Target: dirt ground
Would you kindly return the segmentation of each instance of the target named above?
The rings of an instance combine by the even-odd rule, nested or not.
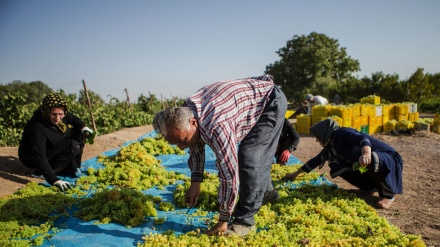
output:
[[[378,213],[407,234],[421,235],[427,246],[440,246],[440,160],[440,134],[424,131],[418,131],[411,135],[398,135],[376,134],[375,137],[389,144],[399,152],[404,160],[403,181],[404,194],[396,196],[395,201],[390,209],[377,209]],[[31,171],[20,164],[17,153],[17,147],[0,147],[0,196],[11,194],[31,181],[42,181],[39,179],[30,177]],[[118,147],[127,141],[135,140],[152,130],[152,126],[145,126],[121,130],[113,133],[96,137],[93,145],[86,145],[83,157],[83,161]],[[301,135],[301,140],[297,150],[291,154],[305,163],[322,149],[312,136]],[[328,179],[344,189],[355,189],[340,178],[332,179],[327,175]],[[359,195],[369,204],[374,205],[378,198],[371,196]],[[328,167],[324,166],[320,172],[329,172]]]

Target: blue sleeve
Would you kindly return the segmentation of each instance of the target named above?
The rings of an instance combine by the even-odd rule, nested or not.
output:
[[[319,154],[308,161],[301,167],[304,172],[308,173],[317,167],[322,167],[329,158],[328,153],[324,148]]]

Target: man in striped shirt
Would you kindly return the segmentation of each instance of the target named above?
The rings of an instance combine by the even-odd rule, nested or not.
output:
[[[246,235],[255,228],[254,216],[259,210],[263,203],[263,197],[266,203],[278,198],[277,192],[273,189],[270,176],[271,167],[284,121],[287,108],[287,102],[285,96],[279,88],[274,85],[272,76],[264,75],[259,77],[217,82],[204,87],[187,99],[183,107],[168,108],[156,114],[153,121],[153,127],[159,133],[171,144],[175,144],[182,149],[189,148],[190,157],[188,163],[191,173],[191,184],[185,196],[186,203],[190,206],[196,205],[200,192],[200,184],[203,179],[205,156],[205,145],[209,146],[216,155],[216,165],[220,182],[218,191],[219,209],[219,222],[206,232],[208,235],[217,234],[238,234],[242,236]],[[233,221],[227,225],[233,215]]]

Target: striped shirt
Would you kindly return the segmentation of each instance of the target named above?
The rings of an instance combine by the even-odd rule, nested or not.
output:
[[[239,183],[238,170],[237,144],[245,137],[256,123],[261,115],[268,100],[274,86],[273,79],[270,75],[265,75],[258,77],[252,77],[243,79],[217,82],[206,86],[201,89],[195,94],[187,99],[185,103],[194,113],[198,120],[201,142],[197,148],[191,148],[188,162],[191,172],[191,180],[200,182],[203,180],[203,176],[205,157],[205,144],[211,148],[216,156],[216,166],[218,170],[220,182],[218,193],[220,220],[227,221],[232,213],[236,203]]]

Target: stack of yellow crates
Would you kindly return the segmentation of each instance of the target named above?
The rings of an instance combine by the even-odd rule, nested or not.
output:
[[[367,133],[372,134],[382,132],[383,121],[382,118],[384,117],[380,116],[369,116],[369,122],[368,124],[369,128],[369,132]]]
[[[310,134],[311,120],[311,116],[305,115],[306,114],[302,114],[297,116],[296,129],[299,134]]]
[[[375,95],[371,95],[361,99],[361,102],[356,104],[331,106],[332,105],[319,105],[312,107],[312,116],[302,115],[298,116],[296,127],[298,133],[305,134],[310,134],[310,127],[319,122],[329,117],[333,119],[342,127],[350,127],[356,129],[361,132],[369,134],[373,134],[384,131],[386,132],[403,129],[413,128],[415,123],[419,118],[419,114],[417,111],[417,104],[405,102],[394,104],[380,104],[380,97]],[[436,113],[437,119],[431,129],[435,132],[440,133],[440,115]]]
[[[403,121],[404,120],[408,120],[409,106],[408,104],[402,103],[398,103],[400,104],[395,104],[394,109],[394,119],[395,119],[399,122]]]
[[[337,116],[341,118],[341,122],[340,126],[345,127],[352,127],[353,109],[352,107],[346,106],[333,106],[331,110],[330,114],[333,118],[333,116]]]
[[[312,126],[317,123],[321,121],[323,119],[327,118],[330,114],[332,107],[331,105],[315,105],[312,109]]]
[[[383,123],[383,127],[389,121],[394,119],[394,104],[386,104],[382,105],[382,111]]]

